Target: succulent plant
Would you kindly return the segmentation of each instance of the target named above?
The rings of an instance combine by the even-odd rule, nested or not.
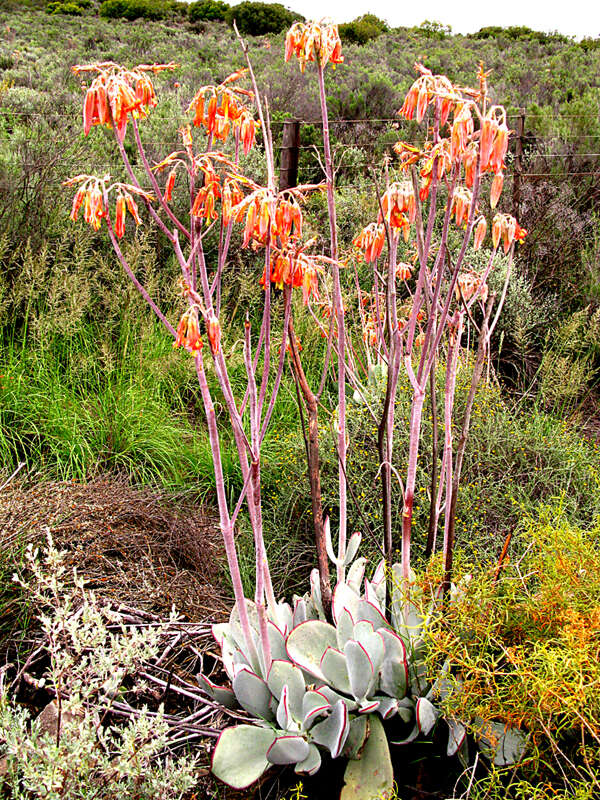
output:
[[[438,706],[452,693],[460,690],[460,681],[450,675],[450,663],[445,663],[435,681],[429,684],[424,660],[425,650],[424,630],[430,616],[440,607],[441,595],[433,597],[427,605],[414,589],[409,602],[403,593],[399,565],[392,567],[390,621],[386,616],[387,591],[384,561],[379,564],[369,581],[365,576],[366,559],[359,557],[360,533],[350,537],[344,558],[335,556],[327,525],[327,548],[329,556],[345,577],[334,588],[332,604],[332,623],[326,622],[316,569],[311,575],[310,593],[268,610],[267,628],[272,660],[268,663],[261,649],[257,610],[253,601],[245,601],[257,655],[248,654],[236,607],[232,611],[228,623],[213,625],[213,634],[221,649],[223,665],[233,688],[221,687],[199,674],[199,685],[214,699],[227,707],[241,706],[253,718],[251,723],[228,728],[220,736],[213,755],[213,774],[238,790],[252,784],[270,765],[294,765],[297,773],[314,774],[321,766],[321,751],[348,758],[342,800],[368,800],[392,789],[393,777],[389,748],[382,722],[397,715],[409,728],[406,737],[392,744],[401,745],[430,734],[441,718],[448,727],[447,754],[468,761],[467,727],[462,721],[443,716]],[[526,740],[520,731],[478,719],[472,726],[481,751],[497,765],[509,764],[522,757]],[[461,590],[453,588],[453,597]]]

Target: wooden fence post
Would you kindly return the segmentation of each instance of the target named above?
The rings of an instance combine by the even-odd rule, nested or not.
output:
[[[280,170],[279,187],[280,191],[297,186],[300,137],[300,121],[288,119],[283,122],[283,131],[280,164]]]
[[[515,148],[515,158],[513,174],[513,214],[518,220],[519,216],[521,198],[520,194],[521,188],[521,179],[523,167],[522,163],[523,149],[523,141],[525,121],[525,113],[521,112],[518,119],[517,124]]]

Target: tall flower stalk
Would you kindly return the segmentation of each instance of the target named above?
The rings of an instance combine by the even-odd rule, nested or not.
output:
[[[286,38],[286,60],[296,55],[302,68],[315,61],[323,125],[325,184],[277,190],[268,109],[262,102],[244,43],[248,66],[215,85],[201,86],[187,108],[193,120],[180,128],[180,147],[153,166],[146,153],[140,123],[157,103],[152,79],[173,64],[125,68],[111,62],[77,66],[75,72],[89,77],[83,116],[86,135],[97,124],[112,129],[129,182],[112,182],[110,176],[79,175],[66,183],[77,187],[70,217],[75,221],[82,207],[84,218],[96,231],[105,226],[117,257],[132,282],[178,346],[191,353],[202,399],[214,465],[216,498],[239,624],[251,665],[262,674],[268,672],[280,635],[290,632],[290,619],[276,596],[267,557],[262,510],[261,451],[285,371],[286,357],[308,415],[307,454],[318,570],[319,602],[327,618],[333,602],[327,552],[335,563],[337,584],[343,586],[357,540],[348,536],[348,451],[346,394],[349,387],[365,401],[377,424],[383,511],[382,549],[390,569],[394,544],[393,481],[402,486],[401,577],[407,598],[410,590],[414,502],[422,441],[422,418],[428,391],[436,409],[436,366],[445,360],[443,401],[444,439],[439,473],[433,468],[429,551],[435,550],[438,525],[443,516],[444,587],[450,586],[458,488],[474,399],[494,328],[507,292],[488,297],[487,281],[501,245],[511,261],[514,245],[526,235],[512,216],[497,212],[492,223],[492,249],[486,267],[479,273],[464,265],[469,252],[482,246],[488,227],[480,208],[484,177],[492,176],[489,203],[493,209],[501,196],[508,133],[503,108],[488,105],[486,72],[480,69],[478,90],[464,89],[416,64],[418,75],[399,114],[410,120],[428,121],[431,135],[422,145],[400,142],[394,147],[399,158],[394,177],[378,195],[379,216],[354,238],[355,287],[343,285],[338,248],[334,172],[325,87],[325,67],[343,62],[337,28],[332,25],[295,23]],[[221,325],[223,279],[235,224],[242,226],[242,245],[262,254],[263,308],[258,330],[246,320],[243,339],[244,386],[237,394],[227,369],[228,328]],[[130,219],[140,225],[140,205],[170,244],[181,271],[182,312],[177,325],[172,324],[132,270],[120,245]],[[336,364],[337,408],[333,411],[338,457],[339,522],[335,555],[322,508],[319,442],[319,406],[331,363]],[[326,337],[323,369],[317,390],[310,387],[296,337],[292,296],[294,289],[301,291],[304,303]],[[226,494],[213,387],[208,377],[209,363],[227,412],[244,484],[232,505]],[[466,324],[478,330],[477,355],[456,453],[453,436],[456,379]],[[326,254],[312,252],[315,242],[303,240],[303,201],[309,192],[324,189],[327,197],[330,242]],[[253,605],[245,599],[235,540],[236,522],[244,505],[254,535],[255,585]],[[412,391],[404,479],[395,467],[396,394],[403,372]],[[239,156],[253,148],[259,127],[263,133],[268,182],[263,187],[241,173]],[[361,366],[346,320],[345,306],[355,302],[361,319],[366,369]],[[369,373],[377,367],[386,380],[379,410],[368,400]],[[173,211],[173,192],[188,198],[189,215],[181,220]],[[219,244],[214,262],[209,262],[204,239],[215,228]],[[129,128],[140,160],[133,166],[124,143]],[[372,266],[370,289],[361,289],[362,261]],[[451,225],[463,233],[456,254],[449,246]],[[317,318],[315,303],[327,312],[328,326]],[[281,303],[281,324],[274,325],[274,303]],[[272,293],[273,285],[283,290],[280,299]]]

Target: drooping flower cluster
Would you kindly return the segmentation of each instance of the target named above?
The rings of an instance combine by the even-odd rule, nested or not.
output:
[[[363,252],[364,258],[367,263],[376,261],[380,256],[384,246],[386,237],[385,232],[385,225],[373,222],[366,226],[353,240],[353,245]]]
[[[493,106],[484,119],[481,126],[480,155],[482,173],[493,172],[494,176],[492,183],[490,197],[490,204],[492,208],[496,206],[502,190],[505,165],[504,161],[508,146],[509,131],[506,122],[505,110],[499,106]]]
[[[455,295],[458,300],[468,301],[474,296],[479,295],[482,303],[486,304],[488,296],[488,287],[486,283],[483,283],[482,277],[477,273],[473,271],[466,271],[459,274],[455,291]]]
[[[435,98],[441,97],[440,126],[445,125],[454,102],[460,100],[460,96],[446,76],[435,75],[422,64],[417,62],[414,69],[420,73],[420,77],[413,83],[405,99],[402,107],[398,113],[409,120],[417,119],[418,124],[422,122],[429,105]]]
[[[466,223],[469,215],[469,211],[473,200],[472,192],[465,187],[460,186],[455,189],[452,200],[451,212],[455,218],[456,225],[460,226]]]
[[[244,248],[251,242],[259,246],[265,244],[268,236],[273,244],[282,248],[287,247],[290,239],[299,240],[302,234],[302,214],[298,200],[300,196],[298,192],[287,191],[276,194],[263,187],[255,187],[252,192],[231,208],[231,214],[237,222],[245,222],[243,244]]]
[[[285,59],[287,63],[294,54],[298,59],[303,73],[307,62],[317,61],[322,68],[329,62],[335,68],[336,64],[343,63],[343,57],[341,53],[341,43],[337,25],[313,22],[309,23],[296,22],[290,29],[286,37],[285,52]]]
[[[140,196],[150,202],[154,199],[152,195],[131,185],[117,182],[107,186],[111,176],[106,175],[102,178],[85,175],[79,175],[64,182],[65,187],[80,184],[73,200],[70,216],[72,221],[76,221],[82,204],[84,208],[84,219],[96,232],[100,229],[103,218],[109,220],[109,211],[105,202],[105,197],[112,193],[117,194],[113,231],[119,239],[124,235],[126,212],[130,213],[137,225],[141,224],[137,204],[132,195]]]
[[[173,343],[173,348],[183,347],[189,352],[195,355],[199,353],[203,347],[203,342],[200,335],[198,320],[198,310],[194,307],[190,307],[182,316],[179,322],[176,332],[176,337]]]
[[[164,70],[175,68],[175,64],[140,65],[130,70],[112,62],[73,66],[72,71],[77,75],[96,73],[86,93],[83,110],[83,123],[85,136],[93,125],[104,125],[109,128],[115,128],[120,141],[124,139],[129,115],[136,119],[147,116],[148,110],[156,106],[157,102],[156,96],[150,76]]]
[[[307,304],[311,297],[318,301],[320,299],[318,288],[318,272],[321,268],[319,257],[306,253],[306,248],[312,241],[301,247],[293,244],[275,252],[271,262],[270,277],[271,282],[281,289],[285,285],[295,288],[302,288],[303,304]],[[263,287],[266,282],[266,267],[260,282]]]
[[[421,64],[414,66],[421,76],[413,83],[402,107],[398,113],[408,119],[422,121],[430,104],[436,102],[439,130],[447,124],[451,112],[453,113],[449,138],[442,138],[433,145],[425,145],[428,157],[420,171],[423,181],[421,189],[421,200],[427,199],[433,175],[433,163],[437,163],[437,176],[438,180],[448,173],[452,164],[463,164],[466,186],[472,189],[479,152],[481,174],[492,173],[494,177],[491,186],[490,202],[492,209],[496,206],[502,190],[509,131],[506,122],[506,114],[501,106],[493,106],[485,112],[485,101],[482,112],[478,111],[475,100],[484,100],[487,92],[487,74],[480,65],[479,74],[480,91],[456,88],[443,76],[434,75]],[[404,167],[421,159],[423,155],[401,141],[395,147],[401,158]],[[479,144],[477,146],[474,114],[480,118]]]
[[[249,152],[255,141],[255,134],[261,124],[252,117],[250,109],[242,101],[252,101],[254,96],[251,91],[232,85],[246,74],[248,70],[244,68],[227,77],[219,86],[209,85],[201,87],[189,105],[188,112],[194,111],[194,117],[193,124],[198,127],[204,127],[208,134],[218,140],[225,141],[231,130],[239,132],[245,155]]]
[[[504,252],[507,253],[512,243],[515,242],[523,243],[528,232],[520,226],[517,221],[512,215],[498,213],[494,218],[492,228],[492,239],[494,248],[498,247],[501,240],[503,244]]]

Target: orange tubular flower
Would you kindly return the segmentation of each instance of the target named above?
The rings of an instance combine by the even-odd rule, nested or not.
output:
[[[461,159],[474,132],[474,124],[471,109],[471,104],[468,102],[461,102],[456,108],[451,133],[451,148],[452,158],[455,162]]]
[[[176,331],[176,337],[172,347],[183,347],[189,352],[195,355],[202,349],[203,345],[199,330],[197,310],[192,308],[187,311],[182,315]]]
[[[415,70],[420,73],[420,77],[412,85],[406,97],[402,107],[398,113],[410,121],[416,117],[416,122],[421,123],[427,110],[428,105],[437,97],[441,98],[440,119],[440,124],[445,125],[449,113],[455,101],[459,98],[453,86],[445,76],[435,75],[420,63],[415,63]]]
[[[505,168],[504,159],[507,153],[509,132],[506,122],[506,115],[504,109],[500,106],[492,106],[482,123],[480,137],[481,171],[485,172],[491,170],[498,176]]]
[[[475,227],[474,244],[474,249],[479,250],[485,237],[487,230],[487,223],[483,215],[478,221]]]
[[[76,221],[78,217],[78,213],[81,206],[86,196],[86,192],[84,188],[80,187],[77,191],[74,197],[70,217],[71,221]]]
[[[341,53],[341,43],[337,25],[313,22],[309,23],[295,22],[287,33],[285,47],[285,62],[289,61],[292,55],[296,55],[300,64],[301,71],[304,72],[306,63],[317,60],[322,69],[329,62],[335,68],[336,64],[343,63],[343,57]]]
[[[166,183],[165,188],[164,194],[164,198],[166,202],[172,202],[172,194],[175,182],[176,172],[176,168],[173,168],[169,173]]]
[[[125,230],[125,225],[126,203],[124,195],[119,195],[116,202],[115,223],[115,235],[119,238],[123,237]]]
[[[469,212],[472,202],[472,192],[463,187],[459,187],[455,191],[453,196],[452,213],[454,212],[456,224],[460,226],[468,221]]]
[[[414,221],[416,213],[416,203],[412,186],[413,185],[407,181],[399,183],[397,182],[391,184],[384,194],[381,201],[381,207],[383,211],[383,217],[380,210],[378,217],[378,222],[383,222],[384,217],[393,229],[402,230],[405,241],[408,240],[410,229],[410,223]]]
[[[221,198],[221,190],[219,178],[215,171],[212,162],[207,158],[202,160],[199,165],[200,169],[204,176],[204,184],[197,193],[192,208],[192,212],[193,216],[206,219],[208,221],[217,219],[218,215],[216,211],[216,199]]]
[[[496,207],[503,188],[503,175],[500,173],[495,175],[491,185],[490,198],[490,203],[492,210]]]
[[[73,221],[77,221],[79,210],[83,204],[84,210],[84,221],[91,225],[95,231],[100,229],[102,219],[107,216],[104,200],[104,196],[113,191],[117,191],[117,196],[114,226],[115,235],[120,238],[124,235],[126,210],[131,213],[137,224],[141,224],[136,203],[130,193],[135,193],[150,202],[154,199],[149,193],[130,185],[121,183],[115,183],[107,187],[110,176],[106,175],[102,178],[85,175],[79,175],[64,182],[63,185],[70,186],[80,184],[73,201],[70,217]]]
[[[140,225],[142,222],[138,212],[138,208],[136,203],[131,195],[127,191],[124,196],[127,207],[128,210],[134,219],[136,223],[136,225]]]
[[[227,179],[224,184],[222,192],[222,211],[223,221],[225,225],[228,225],[234,215],[233,212],[234,207],[241,203],[244,197],[239,184],[233,179]]]
[[[474,272],[470,271],[459,274],[457,281],[455,291],[456,300],[463,298],[465,302],[469,300],[476,295],[480,295],[482,303],[486,303],[488,296],[488,285],[482,283],[481,276]]]
[[[292,246],[276,251],[271,263],[270,279],[280,290],[284,285],[302,289],[303,301],[306,306],[311,297],[319,301],[318,281],[319,257],[305,253],[304,249],[312,244],[314,239],[301,246]],[[260,283],[264,287],[266,283],[266,272],[264,270]]]
[[[477,160],[477,148],[475,143],[471,143],[463,150],[462,161],[464,167],[465,181],[466,186],[470,189],[473,189]]]
[[[104,215],[103,201],[102,194],[97,186],[87,191],[85,200],[84,213],[84,220],[96,231],[100,230],[101,220]]]
[[[198,127],[203,126],[208,134],[224,142],[232,129],[239,130],[246,155],[255,142],[255,133],[259,123],[255,122],[248,108],[242,101],[253,99],[253,93],[238,86],[231,85],[249,71],[245,69],[232,74],[219,86],[205,86],[201,87],[188,107],[188,112],[194,111],[194,117],[193,124]]]
[[[211,352],[215,355],[219,353],[222,332],[221,331],[221,327],[219,321],[214,312],[211,312],[206,321],[207,335],[208,335]]]
[[[411,266],[408,264],[402,262],[397,264],[396,269],[396,279],[405,281],[410,279],[412,273]]]
[[[156,73],[166,69],[174,69],[176,64],[148,65],[140,65],[132,70],[128,70],[112,62],[104,62],[94,64],[73,66],[72,71],[78,75],[85,73],[96,73],[86,93],[83,110],[83,124],[85,136],[89,133],[92,126],[100,124],[110,128],[115,127],[120,141],[124,139],[129,115],[136,119],[146,117],[149,109],[156,106],[157,101],[153,85],[148,72]]]

